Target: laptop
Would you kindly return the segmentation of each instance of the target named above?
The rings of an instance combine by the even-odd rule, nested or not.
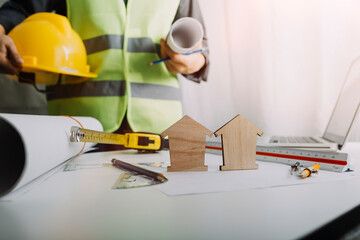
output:
[[[356,59],[351,65],[330,118],[324,133],[321,137],[313,136],[274,136],[266,137],[262,141],[260,137],[258,140],[258,145],[272,146],[276,147],[295,148],[313,150],[336,151],[341,150],[350,135],[351,129],[356,121],[357,116],[360,108],[360,59]]]

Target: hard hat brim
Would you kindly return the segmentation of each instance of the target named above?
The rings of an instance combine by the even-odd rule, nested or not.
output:
[[[97,76],[97,74],[96,73],[86,72],[80,72],[75,69],[71,69],[64,67],[63,69],[59,68],[52,67],[40,65],[35,65],[24,63],[22,65],[21,71],[28,72],[42,71],[43,72],[50,72],[55,73],[68,75],[80,77],[91,78],[96,78]]]

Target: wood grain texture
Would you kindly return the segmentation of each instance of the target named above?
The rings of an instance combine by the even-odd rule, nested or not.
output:
[[[232,170],[258,169],[258,165],[256,163],[256,151],[257,135],[263,135],[263,131],[261,130],[245,118],[240,115],[238,115],[224,125],[214,133],[216,137],[221,135],[222,142],[223,160],[223,166],[219,166],[221,171]]]
[[[171,166],[167,170],[172,172],[177,171],[207,171],[208,167],[204,165],[205,157],[205,153],[206,135],[211,136],[213,135],[213,132],[208,129],[188,116],[184,116],[184,117],[167,129],[160,135],[163,137],[169,136],[169,145]]]

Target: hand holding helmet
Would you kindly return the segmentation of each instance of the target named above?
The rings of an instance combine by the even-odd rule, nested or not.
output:
[[[0,25],[0,73],[9,74],[15,74],[21,69],[21,65],[23,61],[17,50],[15,45],[13,41],[9,36],[5,35],[5,31],[3,27]]]
[[[65,83],[73,83],[85,81],[91,78],[97,77],[97,74],[90,72],[90,67],[87,63],[87,56],[85,47],[83,42],[79,35],[72,29],[70,23],[66,17],[52,13],[37,13],[30,16],[10,31],[8,36],[0,33],[0,72],[17,75],[19,82],[31,83],[36,89],[42,92],[48,92],[37,89],[37,85],[59,85]]]

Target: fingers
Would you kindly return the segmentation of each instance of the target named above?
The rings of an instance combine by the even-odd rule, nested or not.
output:
[[[171,50],[167,44],[165,43],[164,39],[160,39],[160,43],[161,57],[163,59],[170,57],[170,59],[172,55],[173,55]],[[169,72],[174,74],[178,73],[177,69],[174,67],[173,66],[171,63],[172,60],[164,62]]]
[[[184,62],[185,61],[180,61],[177,59],[174,58],[169,61],[165,62],[165,64],[170,73],[175,73],[173,74],[180,73],[185,73],[186,69],[186,65],[187,66]]]
[[[4,74],[9,74],[14,75],[21,69],[16,67],[8,60],[8,59],[1,54],[0,59],[0,72]]]
[[[11,43],[8,46],[8,56],[10,60],[13,64],[17,66],[21,66],[22,62],[23,64],[24,62],[17,50],[15,45],[11,39]]]
[[[7,55],[7,49],[5,44],[0,43],[0,72],[6,74],[15,74],[18,72],[19,68],[12,64]]]
[[[168,61],[166,62],[165,63],[166,67],[170,73],[175,74],[180,73],[180,72],[177,66],[175,66],[170,62],[172,61]]]
[[[181,59],[185,56],[184,55],[177,53],[171,50],[171,49],[166,43],[163,38],[160,40],[161,48],[161,52],[162,58],[171,58],[171,60],[169,61],[164,62],[169,72],[174,74],[181,73],[184,69],[185,65],[183,65],[184,59]]]
[[[6,35],[0,34],[0,71],[1,73],[10,74],[15,74],[21,69],[21,65],[23,61],[18,52],[12,39]]]
[[[177,74],[175,73],[190,74],[195,73],[203,67],[205,63],[205,58],[203,54],[201,53],[196,53],[188,55],[184,55],[173,51],[171,49],[166,43],[163,39],[160,40],[161,48],[161,57],[164,58],[170,57],[172,59],[169,61],[164,62],[169,72],[172,73]],[[201,49],[202,45],[201,41],[194,49],[194,50],[199,49]]]
[[[168,45],[164,40],[165,39],[161,39],[160,41],[161,47],[163,50],[166,57],[170,57],[172,60],[175,56],[176,58],[176,55],[180,55],[179,54],[171,50],[171,49]]]

